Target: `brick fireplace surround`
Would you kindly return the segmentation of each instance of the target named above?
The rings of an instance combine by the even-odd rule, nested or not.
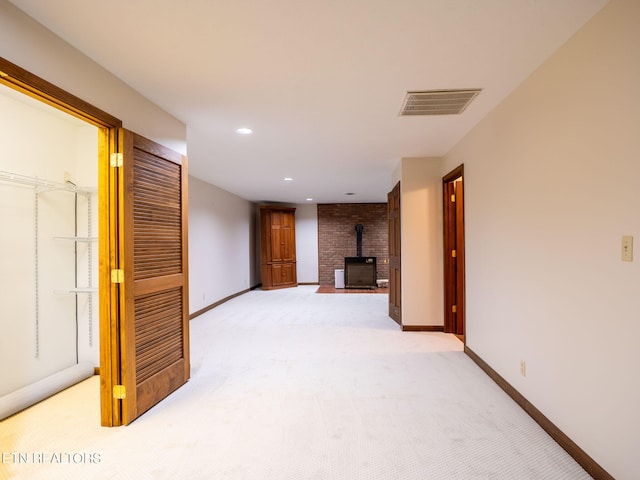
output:
[[[364,226],[362,245],[362,256],[377,256],[377,279],[388,279],[388,265],[384,263],[388,256],[387,203],[365,204],[318,204],[319,268],[319,285],[334,285],[334,270],[344,268],[344,257],[356,256],[356,236],[355,225],[360,224]]]

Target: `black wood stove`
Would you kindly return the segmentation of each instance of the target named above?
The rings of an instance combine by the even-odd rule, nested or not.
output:
[[[359,223],[355,228],[357,236],[357,256],[353,257],[345,257],[345,288],[374,289],[377,287],[377,278],[376,257],[362,257],[362,240],[363,226]]]

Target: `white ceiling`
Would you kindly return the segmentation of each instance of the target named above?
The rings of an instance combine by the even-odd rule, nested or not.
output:
[[[385,202],[393,171],[402,157],[440,156],[446,153],[480,120],[608,1],[605,0],[108,0],[11,0],[11,2],[187,125],[190,174],[253,201],[304,203],[309,196],[314,203]],[[398,117],[406,90],[480,88],[484,89],[462,115],[433,117]],[[234,130],[245,125],[256,132],[250,136],[239,136]]]

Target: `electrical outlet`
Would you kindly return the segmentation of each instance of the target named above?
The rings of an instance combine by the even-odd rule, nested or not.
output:
[[[525,360],[521,360],[520,365],[520,372],[523,377],[526,377],[526,362]]]
[[[622,237],[622,252],[621,257],[622,261],[631,262],[633,261],[633,236],[626,235]]]

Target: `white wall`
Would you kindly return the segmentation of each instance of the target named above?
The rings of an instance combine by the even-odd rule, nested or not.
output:
[[[295,216],[296,238],[297,272],[297,278],[299,283],[318,283],[318,234],[317,205],[300,204],[295,206],[296,210]]]
[[[251,284],[251,259],[253,254],[251,245],[253,214],[254,207],[252,203],[226,191],[190,176],[189,181],[189,248],[190,314],[195,312],[229,296],[250,288]]]
[[[442,230],[442,185],[441,160],[436,158],[403,158],[401,162],[401,221],[402,235],[401,240],[402,324],[409,326],[442,326],[444,321],[443,316],[443,272],[442,251],[443,247]]]
[[[640,363],[637,340],[640,336],[640,254],[633,263],[621,262],[621,235],[634,235],[637,247],[640,243],[640,54],[640,2],[633,0],[613,0],[455,147],[445,158],[442,175],[461,163],[465,164],[466,277],[466,329],[468,345],[616,479],[639,478],[640,383],[636,368]],[[526,377],[520,376],[520,360],[526,360]]]
[[[392,173],[391,178],[391,183],[389,188],[389,192],[393,189],[398,182],[401,181],[402,177],[402,159],[400,159],[397,164]]]
[[[6,0],[0,0],[0,56],[84,100],[123,121],[124,127],[186,155],[186,126],[132,89],[109,72],[30,18]]]

